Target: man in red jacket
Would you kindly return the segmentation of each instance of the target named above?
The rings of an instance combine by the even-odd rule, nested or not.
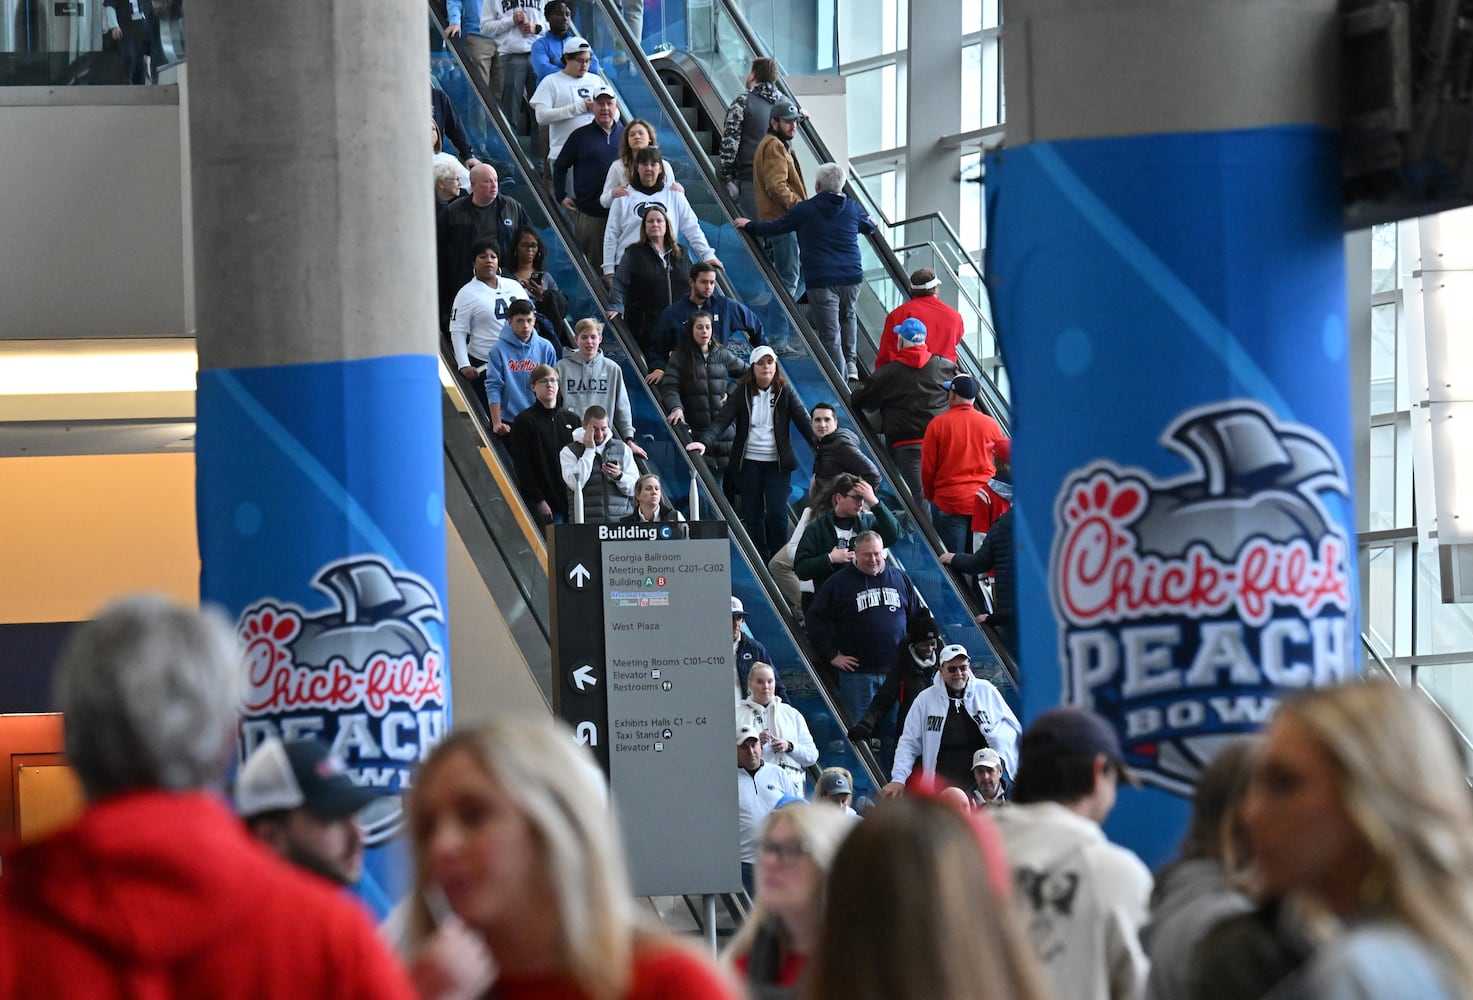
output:
[[[927,331],[926,345],[930,353],[957,363],[957,347],[964,334],[964,321],[960,313],[938,297],[940,282],[932,268],[920,268],[910,276],[912,298],[889,313],[886,319],[875,359],[875,369],[895,358],[899,350],[904,346],[896,335],[896,330],[905,320],[914,318],[924,324]]]
[[[944,384],[949,393],[949,409],[928,424],[922,442],[921,475],[924,494],[929,501],[933,524],[948,550],[954,552],[970,552],[971,521],[976,494],[994,476],[993,445],[1006,437],[998,422],[975,408],[976,382],[972,376],[962,372]]]
[[[151,596],[123,600],[79,629],[59,663],[55,691],[66,725],[65,751],[83,786],[88,806],[79,821],[49,837],[6,854],[0,885],[0,998],[169,998],[352,997],[410,1000],[414,991],[357,902],[326,881],[296,869],[258,845],[218,796],[225,766],[232,754],[243,665],[236,639],[226,622]]]

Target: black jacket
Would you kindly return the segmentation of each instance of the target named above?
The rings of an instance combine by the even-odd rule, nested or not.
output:
[[[930,421],[948,408],[949,393],[941,385],[956,373],[957,367],[953,362],[933,354],[918,368],[912,362],[918,359],[918,350],[911,348],[878,369],[852,393],[851,402],[855,410],[879,410],[881,417],[881,429],[890,447],[907,442],[920,442]]]
[[[744,698],[747,696],[747,680],[751,667],[759,662],[766,663],[773,666],[776,684],[775,691],[776,695],[785,702],[789,701],[786,687],[764,644],[744,631],[735,651],[735,665],[739,684]]]
[[[688,378],[684,367],[688,359],[683,351],[673,352],[667,362],[664,377],[658,385],[661,401],[667,413],[681,407],[692,437],[699,438],[713,423],[731,389],[731,381],[745,372],[748,366],[714,341],[694,379]],[[707,447],[708,460],[715,469],[724,468],[729,458],[735,431],[729,427]]]
[[[812,432],[809,413],[798,398],[792,386],[786,384],[773,392],[774,419],[773,424],[779,467],[782,471],[790,472],[797,468],[797,459],[791,443],[790,426],[796,426],[811,447],[817,444]],[[726,428],[735,425],[736,431],[731,451],[732,468],[739,468],[750,430],[752,397],[756,390],[754,383],[746,382],[739,384],[732,390],[713,423],[698,439],[709,450]]]
[[[548,409],[537,402],[520,412],[512,422],[507,444],[512,455],[519,492],[531,507],[545,500],[553,512],[566,519],[568,515],[568,492],[561,476],[559,457],[560,450],[573,442],[573,431],[581,425],[580,418],[568,410],[559,408]]]
[[[1016,578],[1012,520],[1013,509],[1009,508],[992,526],[986,536],[980,549],[974,554],[956,553],[950,564],[953,569],[964,574],[979,574],[991,570],[994,574],[993,592],[994,612],[989,616],[988,623],[998,628],[1010,651],[1017,655],[1016,610]]]
[[[440,290],[442,311],[447,314],[457,292],[473,276],[471,247],[480,240],[493,240],[497,242],[500,262],[512,260],[512,239],[518,229],[528,224],[526,213],[517,202],[501,194],[485,209],[475,205],[468,193],[452,201],[446,209],[437,234]]]
[[[896,731],[902,731],[910,708],[920,693],[933,683],[938,663],[923,666],[917,663],[910,650],[910,640],[908,636],[897,645],[895,661],[881,687],[876,693],[858,724],[850,729],[850,739],[867,739],[872,735],[881,717],[893,708],[898,701],[900,706]]]
[[[654,330],[663,312],[674,302],[688,295],[688,278],[689,258],[681,247],[663,257],[646,243],[635,243],[626,249],[615,270],[615,285],[622,298],[616,297],[615,306],[622,304],[621,311],[626,325],[648,360],[653,363],[651,351]]]
[[[878,488],[881,482],[878,468],[860,451],[858,439],[852,431],[841,428],[818,441],[815,447],[814,478],[814,494],[815,498],[836,475],[847,472],[861,477],[873,487]]]

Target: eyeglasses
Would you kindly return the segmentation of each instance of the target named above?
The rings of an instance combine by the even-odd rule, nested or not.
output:
[[[969,671],[970,667],[969,663],[964,663],[958,666],[953,666],[949,665],[942,668],[949,673],[963,673]]]
[[[585,65],[591,64],[592,59],[591,55],[580,55],[571,57],[571,61],[577,63]]]
[[[780,841],[764,840],[759,844],[759,848],[762,853],[771,855],[781,861],[790,862],[809,855],[809,849],[799,841]]]
[[[859,503],[865,502],[864,496],[856,493],[846,494],[845,498],[851,501]]]
[[[545,377],[538,380],[536,384],[550,384],[554,385],[559,384],[559,378],[555,377]]]

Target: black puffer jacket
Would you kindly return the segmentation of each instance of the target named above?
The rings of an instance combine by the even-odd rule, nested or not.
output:
[[[625,323],[648,360],[650,356],[651,335],[664,310],[673,302],[687,295],[689,259],[681,247],[664,257],[646,243],[636,243],[625,250],[615,271],[615,280],[610,306],[621,312]]]
[[[731,380],[743,374],[748,366],[728,350],[713,341],[698,371],[688,373],[689,357],[683,349],[674,351],[668,359],[664,376],[659,385],[661,401],[667,413],[678,407],[683,409],[686,422],[693,438],[700,438],[711,425],[731,389]],[[715,441],[708,446],[706,457],[713,469],[722,470],[728,463],[736,428],[728,426]]]
[[[880,484],[880,477],[876,466],[860,452],[858,439],[852,431],[841,428],[818,440],[815,452],[814,470],[815,490],[822,491],[837,474],[848,472],[858,476],[877,489]],[[817,502],[817,491],[814,498]]]

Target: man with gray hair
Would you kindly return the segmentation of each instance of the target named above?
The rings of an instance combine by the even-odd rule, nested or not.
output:
[[[812,323],[836,367],[849,380],[857,379],[856,351],[857,325],[855,306],[863,277],[863,266],[857,237],[875,232],[876,224],[856,202],[844,196],[845,169],[834,163],[825,163],[817,169],[814,182],[815,194],[770,221],[734,220],[734,224],[752,235],[764,237],[796,232],[800,249],[801,275],[806,285]]]
[[[58,663],[54,693],[65,719],[67,757],[81,781],[87,805],[79,821],[6,857],[0,884],[0,996],[32,998],[154,996],[241,999],[269,996],[351,996],[408,1000],[414,992],[362,910],[332,885],[288,865],[256,843],[218,797],[234,744],[243,669],[240,650],[228,624],[216,614],[195,612],[151,595],[123,599],[77,631]]]

